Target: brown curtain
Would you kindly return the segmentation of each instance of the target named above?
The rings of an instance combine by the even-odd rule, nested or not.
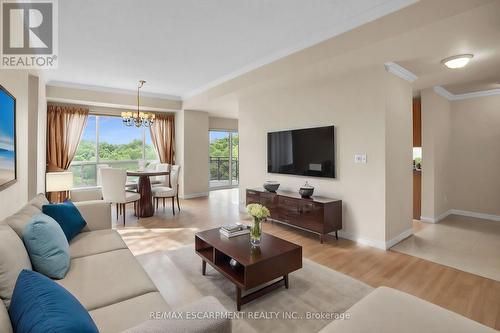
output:
[[[175,164],[175,124],[173,115],[160,114],[156,114],[156,118],[154,123],[150,128],[150,130],[152,141],[157,151],[161,163]]]
[[[64,171],[68,169],[75,154],[88,118],[89,109],[85,107],[52,105],[48,105],[47,110],[47,172],[53,172]],[[49,200],[53,202],[60,202],[68,197],[68,192],[61,192],[59,193],[49,193]]]

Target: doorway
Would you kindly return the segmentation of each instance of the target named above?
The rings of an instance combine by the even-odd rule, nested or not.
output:
[[[209,189],[233,188],[238,186],[239,182],[239,137],[238,132],[232,131],[211,130],[209,133]]]

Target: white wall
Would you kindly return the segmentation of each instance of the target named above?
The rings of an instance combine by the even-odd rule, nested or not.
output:
[[[14,213],[27,203],[35,194],[44,192],[45,186],[45,159],[46,149],[45,145],[46,127],[46,113],[45,84],[40,73],[36,71],[18,70],[0,70],[0,84],[16,97],[16,126],[17,148],[17,182],[8,188],[0,191],[0,220]]]
[[[449,184],[452,180],[449,178],[450,164],[451,114],[451,103],[448,100],[434,92],[432,88],[421,91],[422,127],[422,205],[421,212],[422,220],[432,222],[440,218],[451,208],[449,200]]]
[[[412,136],[413,132],[412,117],[412,89],[408,83],[392,75],[386,75],[386,151],[386,167],[385,171],[386,187],[386,241],[398,242],[400,238],[409,236],[412,232],[411,222],[413,218],[412,214],[413,204],[413,183],[412,160],[412,149],[413,141]]]
[[[177,154],[179,163],[182,171],[180,180],[181,184],[180,195],[185,198],[204,196],[208,195],[209,175],[209,168],[208,164],[209,158],[209,140],[208,135],[209,121],[207,112],[187,110],[182,110],[176,114],[176,122]]]
[[[306,180],[316,187],[315,194],[343,199],[344,227],[342,234],[346,237],[363,241],[379,247],[384,247],[389,238],[403,230],[411,228],[411,92],[409,83],[397,78],[393,78],[380,67],[355,72],[343,77],[330,77],[324,80],[312,82],[291,82],[287,85],[242,98],[239,107],[240,159],[240,204],[244,204],[246,188],[258,186],[268,179],[281,181],[281,188],[296,191]],[[267,173],[266,132],[271,131],[327,125],[336,125],[336,179],[317,178],[271,174]],[[366,165],[354,163],[354,153],[366,153],[368,161]],[[385,151],[395,149],[395,144],[385,142],[387,132],[389,139],[394,140],[401,147],[389,154]],[[399,196],[406,203],[400,206],[398,201],[390,204],[386,200],[394,200]],[[390,164],[394,174],[386,173],[386,164]],[[395,190],[394,182],[398,182],[402,188]],[[395,223],[394,227],[386,227],[386,223]],[[386,209],[395,210],[386,215]],[[390,192],[386,198],[386,186]],[[391,101],[396,95],[397,101]]]
[[[38,121],[37,126],[38,126],[36,142],[37,140],[37,177],[38,175],[37,184],[37,193],[45,193],[45,184],[46,162],[46,149],[47,127],[47,109],[46,90],[46,86],[45,81],[43,77],[43,73],[39,73],[38,88]]]
[[[498,174],[498,167],[500,163],[500,151],[498,147],[500,142],[500,96],[489,96],[451,102],[437,94],[431,89],[422,91],[422,210],[423,221],[436,222],[453,212],[492,215],[492,218],[500,219],[500,178]]]
[[[500,216],[500,95],[451,102],[451,155],[448,172],[451,176],[449,195],[452,209],[485,214]]]
[[[227,118],[217,117],[209,117],[209,129],[212,130],[221,130],[238,131],[238,119]]]
[[[38,183],[38,165],[37,161],[38,157],[38,131],[43,129],[38,126],[39,115],[38,117],[39,107],[39,77],[30,74],[28,77],[28,148],[28,199],[31,199],[35,197],[37,193]]]
[[[17,182],[4,190],[0,191],[0,220],[12,214],[25,205],[28,199],[28,141],[29,132],[28,128],[29,124],[28,117],[28,71],[22,70],[0,70],[0,84],[12,94],[16,99],[16,126],[17,148]]]
[[[174,119],[175,123],[175,164],[179,165],[181,166],[179,176],[179,196],[184,197],[184,110],[180,110],[182,111],[177,112]]]

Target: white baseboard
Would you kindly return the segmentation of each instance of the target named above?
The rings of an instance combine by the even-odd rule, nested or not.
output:
[[[194,198],[205,197],[209,196],[209,192],[204,192],[200,193],[198,193],[186,194],[179,197],[182,199],[190,199]]]
[[[429,217],[421,216],[420,219],[420,221],[428,223],[436,223],[436,219],[433,217]]]
[[[443,213],[438,216],[437,216],[435,224],[436,223],[437,223],[445,218],[451,214],[451,210],[449,210]]]
[[[448,215],[454,214],[455,215],[459,215],[463,216],[476,218],[483,219],[500,222],[500,215],[496,215],[481,213],[469,211],[459,210],[455,209],[451,209]]]
[[[476,212],[461,210],[453,209],[451,209],[436,217],[427,217],[421,216],[421,221],[424,222],[433,223],[437,223],[445,218],[450,215],[456,215],[476,218],[500,222],[500,215],[495,215]]]
[[[366,238],[360,237],[351,233],[346,231],[340,230],[338,233],[339,237],[342,238],[350,240],[361,244],[366,245],[377,248],[382,250],[386,250],[386,244],[382,241],[374,240]]]
[[[386,249],[389,249],[403,240],[413,235],[413,230],[414,229],[410,228],[409,229],[403,232],[399,235],[390,240],[385,243]]]
[[[436,217],[429,217],[421,216],[420,220],[423,222],[432,223],[437,223],[445,218],[451,214],[451,210],[449,210],[441,214]]]
[[[356,242],[360,244],[366,245],[383,250],[387,250],[403,240],[413,234],[412,228],[408,228],[410,229],[406,230],[399,235],[390,240],[386,242],[360,237],[351,233],[345,231],[339,230],[339,237],[350,240]]]

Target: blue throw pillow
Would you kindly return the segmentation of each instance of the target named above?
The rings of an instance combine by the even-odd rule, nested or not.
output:
[[[33,269],[51,278],[60,279],[64,278],[70,266],[70,255],[68,242],[59,224],[49,216],[42,214],[38,214],[31,219],[26,225],[22,234],[22,238],[32,263]]]
[[[74,296],[57,283],[38,273],[27,270],[22,270],[17,279],[8,312],[10,317],[14,332],[19,333],[48,333],[52,332],[67,333],[97,333],[99,332],[94,322],[87,311]]]
[[[61,227],[69,243],[87,224],[77,208],[71,201],[68,200],[63,203],[59,204],[49,204],[43,205],[42,210],[43,213],[53,218]]]

